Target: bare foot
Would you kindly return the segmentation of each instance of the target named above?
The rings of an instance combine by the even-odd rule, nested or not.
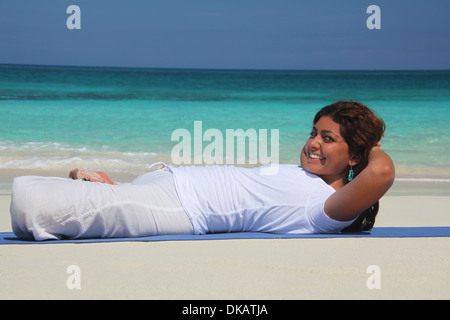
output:
[[[93,182],[107,183],[108,184],[116,185],[118,184],[114,182],[109,179],[109,178],[105,173],[100,171],[88,170],[80,168],[76,168],[76,169],[70,171],[69,176],[71,178],[75,180],[83,180]]]

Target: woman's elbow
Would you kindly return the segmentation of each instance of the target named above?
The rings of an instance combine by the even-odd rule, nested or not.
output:
[[[372,167],[372,172],[373,176],[383,184],[389,187],[393,184],[395,177],[395,168],[391,160],[389,162],[381,164],[373,168]]]

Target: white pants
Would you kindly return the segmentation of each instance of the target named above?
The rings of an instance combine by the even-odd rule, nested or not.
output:
[[[26,176],[15,178],[13,183],[11,205],[10,209],[13,232],[20,238],[32,238],[39,240],[70,238],[92,238],[133,237],[170,234],[193,234],[193,227],[178,198],[171,173],[167,171],[160,171],[146,174],[132,182],[118,185],[113,185],[102,183],[51,177]]]

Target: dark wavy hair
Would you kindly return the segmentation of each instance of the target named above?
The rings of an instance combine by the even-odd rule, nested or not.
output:
[[[340,125],[340,133],[348,145],[350,155],[359,158],[359,163],[352,168],[356,177],[367,165],[370,150],[380,141],[384,134],[386,127],[384,121],[380,118],[368,107],[356,101],[339,101],[321,109],[315,116],[313,123],[315,124],[324,116],[328,116]],[[361,213],[357,219],[349,226],[342,230],[344,232],[354,232],[370,230],[373,226],[379,209],[379,202],[377,202]],[[344,183],[347,183],[346,178]]]

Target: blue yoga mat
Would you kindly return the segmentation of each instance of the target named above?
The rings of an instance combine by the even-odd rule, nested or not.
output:
[[[450,237],[450,227],[376,227],[369,231],[352,233],[326,234],[274,234],[253,232],[231,233],[223,233],[200,235],[170,235],[127,238],[88,239],[79,239],[73,240],[69,239],[59,240],[37,241],[19,239],[11,232],[0,232],[0,244],[50,244],[73,243],[89,243],[139,241],[141,242],[164,241],[182,241],[205,240],[222,240],[245,239],[302,239],[325,238],[404,238],[427,237]]]

